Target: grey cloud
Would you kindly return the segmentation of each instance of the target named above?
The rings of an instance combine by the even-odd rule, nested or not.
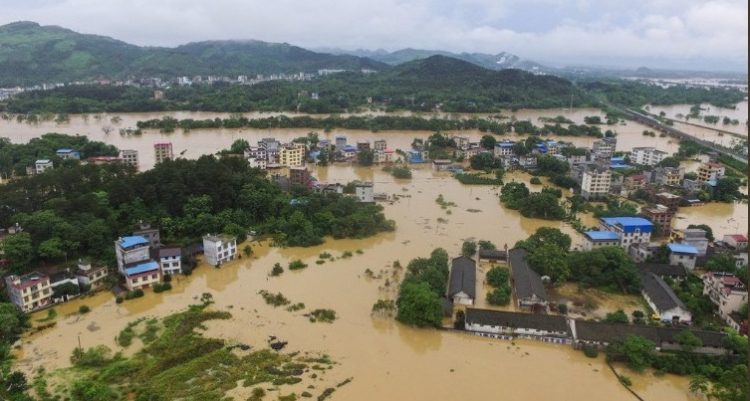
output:
[[[63,26],[82,32],[100,34],[142,45],[175,45],[192,41],[215,39],[256,39],[297,44],[310,47],[375,48],[397,49],[404,47],[439,48],[455,51],[513,52],[523,57],[554,63],[624,63],[633,66],[646,60],[664,65],[696,66],[700,59],[700,68],[746,68],[748,41],[747,1],[683,0],[573,0],[565,2],[550,0],[421,0],[411,1],[389,0],[320,0],[316,1],[278,0],[273,1],[245,0],[52,0],[12,1],[0,0],[0,24],[22,19]]]

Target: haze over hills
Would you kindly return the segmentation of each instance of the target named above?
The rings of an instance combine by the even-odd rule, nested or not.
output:
[[[369,69],[377,70],[384,69],[387,65],[370,59],[348,55],[334,55],[314,52],[292,45],[249,40],[245,41],[215,41],[191,43],[174,48],[152,47],[140,47],[103,36],[82,34],[56,26],[44,26],[31,22],[19,22],[0,26],[0,86],[25,85],[43,82],[67,82],[77,80],[104,78],[147,77],[151,76],[172,77],[184,75],[243,75],[281,73],[314,72],[320,69],[348,69],[352,70]]]
[[[314,73],[321,69],[340,69],[357,71],[363,69],[385,71],[404,63],[436,56],[450,57],[492,70],[516,69],[571,78],[588,77],[641,77],[645,78],[684,77],[713,77],[737,79],[747,79],[745,74],[725,74],[647,69],[643,68],[636,70],[593,67],[573,67],[557,68],[543,65],[506,52],[496,54],[476,53],[455,53],[441,50],[403,49],[391,52],[383,50],[366,50],[346,51],[332,48],[315,51],[284,43],[272,43],[254,40],[231,40],[195,42],[173,47],[142,47],[104,36],[82,34],[56,26],[42,26],[33,22],[17,22],[0,26],[0,87],[98,79],[146,78],[150,77],[173,78],[178,76],[213,75],[229,76],[307,72]]]
[[[470,62],[488,69],[496,70],[511,69],[520,69],[535,72],[552,72],[554,69],[529,60],[523,59],[516,55],[506,52],[501,52],[497,54],[477,53],[466,53],[468,52],[457,53],[439,50],[431,50],[407,48],[398,50],[391,52],[381,49],[373,51],[361,49],[350,51],[332,48],[330,49],[325,48],[319,50],[334,54],[347,54],[362,57],[367,57],[391,65],[395,65],[414,60],[423,59],[431,56],[438,55],[450,57]]]

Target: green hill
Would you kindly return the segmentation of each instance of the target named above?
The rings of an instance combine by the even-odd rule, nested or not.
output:
[[[202,75],[225,75],[229,76],[280,73],[315,72],[319,69],[344,69],[351,70],[368,69],[379,70],[385,68],[385,64],[365,58],[347,55],[333,55],[314,52],[290,45],[252,41],[214,41],[191,43],[174,48],[152,47],[140,47],[102,36],[81,34],[67,29],[53,26],[44,26],[31,22],[17,22],[0,26],[0,86],[25,85],[47,82],[66,82],[101,78],[108,79],[187,76]]]
[[[373,104],[393,110],[476,112],[491,112],[503,108],[540,108],[569,106],[572,94],[574,106],[585,104],[587,97],[569,81],[554,76],[536,75],[520,70],[488,70],[468,62],[443,56],[434,56],[413,61],[372,74],[354,72],[335,74],[310,81],[273,81],[251,86],[204,85],[188,87],[175,87],[166,91],[165,99],[156,101],[151,90],[143,88],[104,86],[71,86],[48,91],[35,91],[14,97],[4,105],[0,104],[0,110],[16,113],[44,112],[69,113],[112,111],[116,112],[174,110],[194,110],[236,112],[259,110],[271,111],[294,110],[313,113],[336,113],[355,110]]]

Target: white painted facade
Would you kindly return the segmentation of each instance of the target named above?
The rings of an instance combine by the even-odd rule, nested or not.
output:
[[[203,237],[204,255],[207,263],[213,266],[218,266],[235,259],[237,256],[236,238],[228,235],[219,234],[221,235],[207,235]]]

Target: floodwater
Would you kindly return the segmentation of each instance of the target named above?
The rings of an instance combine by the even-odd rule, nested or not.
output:
[[[696,125],[680,124],[676,124],[676,128],[698,136],[707,135],[710,141],[712,138],[725,139],[717,135],[716,129],[727,131],[746,136],[748,135],[748,100],[744,100],[736,105],[735,109],[718,107],[708,104],[701,104],[702,109],[700,118],[690,118],[688,122]],[[686,116],[690,113],[691,104],[679,104],[677,105],[661,106],[649,105],[649,112],[653,114],[657,114],[664,112],[667,118],[684,121]],[[738,120],[740,124],[736,125],[729,124],[725,125],[720,121],[716,125],[707,123],[701,118],[705,115],[715,115],[721,118],[725,117]],[[696,127],[695,125],[701,126],[706,128]],[[708,136],[710,132],[714,136]]]
[[[120,129],[135,128],[138,121],[170,116],[179,119],[191,118],[196,119],[223,118],[228,117],[229,113],[185,112],[153,113],[139,113],[71,115],[68,122],[45,121],[34,124],[12,120],[0,120],[0,137],[8,137],[13,143],[23,143],[49,132],[85,135],[91,139],[108,143],[122,149],[134,149],[139,151],[140,169],[149,169],[155,164],[154,143],[168,141],[172,142],[175,155],[191,158],[196,158],[204,154],[212,154],[229,147],[234,140],[242,138],[253,144],[264,137],[274,137],[283,142],[305,135],[312,130],[308,129],[198,129],[187,132],[177,131],[170,134],[161,133],[157,130],[147,130],[140,136],[119,135]],[[618,150],[626,151],[638,146],[653,146],[669,152],[676,152],[679,146],[677,140],[666,137],[645,137],[641,133],[649,128],[634,122],[628,121],[613,126],[603,125],[602,130],[612,129],[618,133]],[[374,133],[368,131],[336,129],[327,133],[318,131],[321,138],[333,139],[338,135],[346,135],[352,144],[359,139],[386,139],[390,148],[407,150],[415,138],[427,138],[433,132],[425,131],[386,131]],[[507,111],[500,114],[521,120],[529,120],[538,126],[544,125],[538,117],[553,117],[561,115],[581,125],[585,116],[604,115],[599,109],[550,109],[540,110],[524,109],[513,112]],[[571,142],[579,146],[590,147],[596,139],[589,137],[550,137],[558,140]],[[448,113],[417,114],[419,115],[452,118],[478,117],[487,116],[480,114],[471,115]],[[450,132],[478,140],[484,133],[474,130]],[[301,114],[283,113],[243,113],[248,118],[268,117],[281,114],[295,116]],[[516,135],[508,135],[509,139],[517,140],[522,138]],[[365,115],[382,115],[382,112],[369,112]],[[406,112],[391,115],[418,115]],[[326,115],[314,115],[321,118]]]
[[[457,332],[409,328],[383,316],[371,316],[371,306],[379,299],[395,299],[395,283],[404,272],[392,266],[396,259],[404,265],[413,258],[427,255],[435,247],[443,247],[455,258],[464,239],[483,239],[510,246],[543,226],[557,227],[579,239],[572,229],[562,223],[522,218],[517,212],[503,209],[497,199],[497,188],[480,186],[465,187],[445,173],[434,173],[427,165],[416,169],[412,180],[397,180],[379,169],[342,166],[319,168],[315,174],[334,182],[369,176],[375,183],[375,191],[404,196],[394,203],[385,205],[385,215],[397,222],[397,231],[361,240],[329,240],[323,245],[307,248],[275,248],[266,243],[253,243],[254,255],[214,269],[202,264],[190,277],[175,277],[174,290],[159,294],[148,292],[145,297],[117,305],[109,292],[59,306],[56,327],[24,338],[18,366],[28,371],[42,367],[49,369],[69,366],[69,356],[79,340],[84,347],[104,344],[118,351],[114,338],[127,323],[143,316],[162,316],[185,308],[205,292],[213,293],[217,308],[231,310],[233,320],[208,322],[206,334],[263,347],[270,334],[290,343],[285,351],[309,351],[329,354],[339,365],[329,373],[335,383],[352,376],[353,381],[335,392],[333,400],[451,400],[463,398],[517,400],[590,400],[629,401],[633,399],[603,362],[603,357],[589,359],[569,347],[528,341],[508,341],[485,339]],[[669,401],[688,400],[688,379],[669,375],[661,378],[628,372],[636,389],[648,400]],[[281,292],[293,302],[303,302],[308,310],[327,307],[336,311],[338,319],[330,324],[309,322],[303,311],[293,312],[267,305],[257,291]],[[298,258],[309,265],[305,270],[285,271],[280,277],[268,277],[273,264],[279,262],[286,268],[289,261]],[[314,263],[321,252],[329,252],[337,259],[321,265]],[[434,200],[440,195],[457,205],[443,210]],[[73,314],[82,303],[93,307],[91,312],[82,316]],[[347,250],[354,254],[349,258],[339,257]],[[32,318],[38,319],[47,315],[43,311]],[[526,179],[521,175],[508,178]]]

